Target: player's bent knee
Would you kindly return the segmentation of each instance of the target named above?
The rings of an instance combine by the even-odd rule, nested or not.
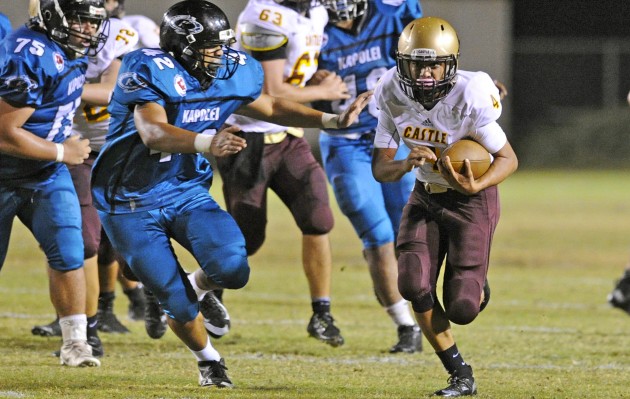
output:
[[[445,286],[444,296],[445,296],[444,305],[447,318],[454,323],[462,325],[471,323],[477,316],[479,312],[479,307],[481,292],[481,287],[478,281],[474,279],[467,278],[463,279],[459,279],[448,282]]]
[[[412,306],[415,312],[422,313],[432,309],[434,304],[434,300],[428,276],[424,276],[419,257],[415,252],[407,251],[402,251],[398,259],[399,265],[398,285],[401,296],[412,303]]]
[[[59,255],[59,256],[49,260],[49,264],[52,269],[59,271],[70,271],[80,269],[84,265],[83,251],[76,250],[72,251],[68,250]]]
[[[312,210],[306,222],[299,224],[301,232],[305,235],[321,235],[328,234],[332,229],[334,225],[334,221],[331,209],[327,206],[319,206]]]
[[[245,286],[249,280],[250,270],[246,254],[240,250],[238,253],[227,253],[221,257],[219,268],[210,274],[208,275],[212,280],[223,288],[234,289],[239,289]]]
[[[447,318],[453,323],[461,325],[465,325],[471,323],[477,316],[479,312],[479,301],[474,301],[467,298],[454,301],[447,306],[445,310]]]

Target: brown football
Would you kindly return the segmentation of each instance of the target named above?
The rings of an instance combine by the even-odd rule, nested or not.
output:
[[[464,164],[464,160],[469,159],[474,178],[477,179],[487,171],[491,163],[491,156],[485,148],[475,141],[468,139],[463,139],[450,144],[441,154],[441,159],[448,155],[455,171],[461,174]]]

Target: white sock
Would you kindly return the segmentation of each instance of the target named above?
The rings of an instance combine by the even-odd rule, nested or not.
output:
[[[392,319],[395,324],[399,326],[410,326],[416,324],[414,319],[409,308],[408,304],[406,300],[402,299],[402,300],[390,306],[385,308],[387,312]]]
[[[208,290],[201,289],[197,284],[195,276],[196,272],[195,272],[188,274],[188,278],[198,298],[198,301],[201,301],[204,296],[208,291]]]
[[[209,336],[207,339],[207,344],[205,348],[199,351],[195,351],[191,350],[197,361],[220,361],[221,357],[217,350],[213,347],[210,341]]]
[[[87,337],[87,318],[85,314],[76,314],[74,315],[67,316],[59,318],[59,322],[62,332],[63,341],[66,342],[72,340],[79,340],[86,341]]]

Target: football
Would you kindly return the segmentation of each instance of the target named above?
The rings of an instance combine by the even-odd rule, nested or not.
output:
[[[440,156],[442,158],[449,156],[452,166],[456,172],[461,173],[464,165],[464,160],[469,159],[474,178],[477,179],[487,171],[492,161],[492,157],[485,148],[474,140],[467,139],[463,139],[453,143],[443,150]]]

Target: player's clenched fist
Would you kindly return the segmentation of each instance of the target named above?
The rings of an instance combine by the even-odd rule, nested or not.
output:
[[[70,136],[67,140],[63,142],[63,155],[61,161],[62,162],[68,165],[77,165],[82,164],[84,160],[88,158],[91,151],[88,139],[82,139],[78,136]]]

